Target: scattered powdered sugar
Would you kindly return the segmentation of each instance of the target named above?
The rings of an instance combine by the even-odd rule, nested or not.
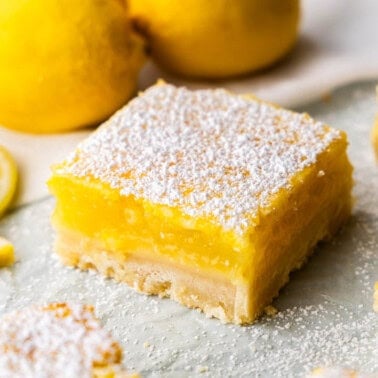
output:
[[[52,378],[58,377],[83,378],[92,376],[92,368],[95,363],[99,364],[116,363],[120,360],[120,348],[107,331],[103,330],[94,315],[92,307],[75,304],[54,303],[44,307],[32,306],[3,316],[0,321],[0,377],[19,377]]]
[[[182,211],[191,216],[207,216],[228,229],[242,230],[248,225],[260,206],[266,206],[271,196],[282,188],[290,186],[290,179],[305,167],[315,162],[318,154],[325,150],[335,138],[340,138],[340,132],[313,120],[309,116],[288,111],[259,101],[232,95],[223,90],[205,90],[193,91],[168,85],[157,85],[148,90],[117,113],[95,133],[83,142],[58,173],[70,173],[80,177],[90,175],[119,190],[124,195],[133,195],[138,198],[146,198],[152,202],[172,206],[179,206]]]

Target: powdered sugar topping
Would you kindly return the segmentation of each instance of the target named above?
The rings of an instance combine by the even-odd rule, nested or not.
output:
[[[89,175],[119,190],[123,195],[146,199],[154,203],[178,207],[186,214],[195,217],[208,217],[225,228],[240,231],[248,227],[260,207],[268,206],[271,196],[283,188],[289,188],[291,178],[305,167],[315,163],[319,153],[325,150],[334,139],[341,137],[341,133],[311,119],[308,115],[295,113],[252,99],[231,95],[223,90],[205,90],[193,91],[168,85],[158,85],[151,88],[117,113],[96,132],[81,144],[76,151],[56,173],[68,173],[81,177]]]

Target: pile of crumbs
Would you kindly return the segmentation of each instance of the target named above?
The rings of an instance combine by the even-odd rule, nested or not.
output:
[[[0,320],[0,377],[15,377],[62,378],[67,377],[88,378],[92,377],[92,366],[119,363],[121,352],[120,348],[107,331],[103,330],[98,321],[94,316],[93,307],[76,304],[55,303],[45,306],[33,306],[4,315]]]

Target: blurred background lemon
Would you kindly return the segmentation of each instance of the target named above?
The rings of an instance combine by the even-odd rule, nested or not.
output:
[[[220,0],[214,1],[186,0],[13,0],[0,2],[0,124],[12,129],[36,133],[66,131],[100,123],[124,104],[135,94],[139,71],[145,60],[145,48],[149,48],[153,60],[168,71],[184,76],[198,78],[225,78],[244,74],[267,67],[283,57],[292,47],[297,37],[300,8],[298,0]]]
[[[130,13],[134,20],[136,26],[146,37],[150,45],[153,59],[161,66],[167,70],[184,76],[204,78],[221,78],[243,74],[269,66],[281,58],[291,49],[297,38],[299,15],[300,11],[299,0],[218,0],[214,1],[194,0],[129,0]]]
[[[124,3],[120,0],[14,0],[0,2],[0,124],[13,129],[31,132],[53,132],[73,129],[97,123],[105,119],[127,101],[135,93],[138,72],[144,60],[144,43],[131,29]]]

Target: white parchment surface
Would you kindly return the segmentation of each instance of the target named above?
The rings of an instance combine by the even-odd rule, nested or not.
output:
[[[244,327],[225,325],[214,319],[208,319],[201,313],[186,308],[170,300],[141,295],[125,285],[103,278],[98,274],[79,271],[62,266],[52,251],[53,233],[50,224],[50,217],[54,204],[51,198],[43,200],[13,212],[0,221],[0,234],[10,239],[15,245],[18,261],[13,268],[0,269],[0,314],[34,303],[43,303],[55,301],[72,301],[94,304],[102,323],[122,343],[125,367],[141,373],[143,377],[212,377],[216,378],[233,377],[302,377],[316,366],[340,366],[378,375],[378,314],[373,312],[373,286],[378,277],[378,168],[375,164],[369,138],[369,133],[376,110],[375,97],[375,84],[371,82],[341,89],[325,102],[315,103],[308,107],[310,114],[348,132],[350,141],[350,157],[355,169],[355,192],[356,204],[351,220],[333,242],[321,244],[305,267],[292,275],[291,280],[273,304],[279,311],[275,317],[264,317],[253,325]]]

